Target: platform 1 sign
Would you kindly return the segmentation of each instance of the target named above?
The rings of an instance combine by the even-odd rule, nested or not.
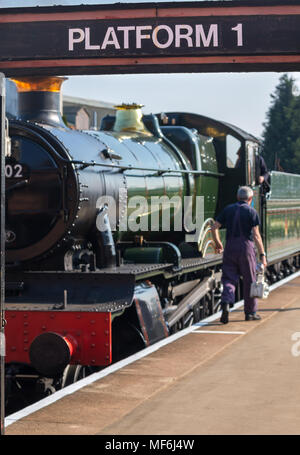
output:
[[[125,4],[36,8],[14,8],[0,10],[0,31],[2,38],[0,42],[0,70],[8,76],[23,74],[84,74],[154,72],[219,71],[231,71],[300,70],[300,1],[252,1],[246,2],[213,2]]]

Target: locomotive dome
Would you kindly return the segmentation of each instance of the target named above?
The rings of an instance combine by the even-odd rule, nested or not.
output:
[[[143,115],[141,109],[144,105],[133,103],[131,104],[125,104],[114,106],[117,110],[115,123],[113,129],[114,132],[136,132],[148,134],[151,134],[146,128],[142,120]]]

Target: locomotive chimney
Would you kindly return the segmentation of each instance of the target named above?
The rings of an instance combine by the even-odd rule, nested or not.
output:
[[[65,126],[61,114],[61,84],[68,78],[60,77],[51,76],[47,77],[23,77],[19,79],[11,79],[17,84],[19,104],[19,118],[25,121],[27,120],[39,123],[39,122],[57,126],[58,125]]]
[[[116,116],[115,125],[114,123],[113,131],[118,132],[136,132],[141,133],[150,134],[146,128],[142,120],[143,115],[141,109],[144,106],[134,103],[132,104],[123,104],[114,107],[117,109]]]

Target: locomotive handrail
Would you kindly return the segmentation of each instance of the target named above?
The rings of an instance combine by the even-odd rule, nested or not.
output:
[[[26,180],[23,180],[11,186],[6,189],[6,192],[9,192],[13,190],[18,188],[22,188],[27,185],[29,181],[27,180],[29,179],[24,179]]]
[[[164,173],[170,173],[195,174],[200,174],[213,176],[218,177],[222,177],[226,174],[215,172],[210,171],[190,170],[168,169],[147,168],[141,167],[137,167],[129,165],[128,166],[112,164],[103,163],[99,163],[93,162],[87,163],[83,161],[69,160],[71,161],[65,160],[69,163],[83,166],[81,168],[83,169],[90,166],[99,166],[103,167],[114,168],[122,170],[137,170],[150,171],[157,172],[158,176]]]

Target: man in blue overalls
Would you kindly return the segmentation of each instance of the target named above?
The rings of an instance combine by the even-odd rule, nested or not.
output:
[[[228,323],[229,306],[233,306],[235,299],[235,288],[241,275],[243,279],[244,302],[245,320],[259,320],[260,316],[256,314],[257,308],[257,298],[250,298],[250,291],[251,283],[256,280],[256,256],[253,239],[257,248],[262,264],[266,267],[267,263],[262,240],[259,230],[259,217],[256,211],[251,205],[253,197],[253,192],[251,188],[244,186],[239,188],[237,195],[238,202],[234,204],[227,206],[216,219],[215,223],[212,226],[212,233],[217,253],[223,253],[223,246],[219,236],[219,229],[222,227],[226,228],[226,244],[223,256],[223,260],[222,279],[223,289],[221,301],[222,311],[221,322],[225,324]]]

